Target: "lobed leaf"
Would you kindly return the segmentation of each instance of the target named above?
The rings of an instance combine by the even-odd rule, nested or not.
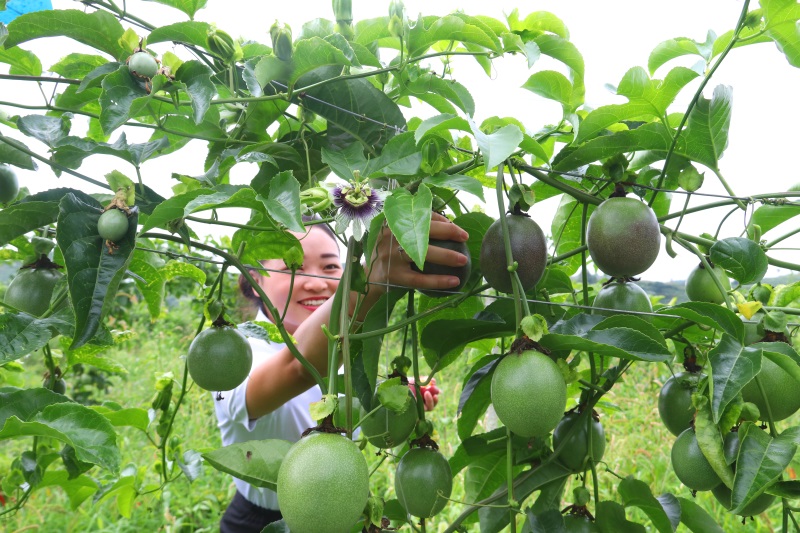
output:
[[[255,440],[233,444],[202,454],[203,459],[216,469],[242,480],[256,487],[267,488],[273,491],[277,490],[277,476],[281,464],[292,443],[284,440],[271,439]]]

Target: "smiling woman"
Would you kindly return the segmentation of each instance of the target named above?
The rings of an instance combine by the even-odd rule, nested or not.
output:
[[[315,425],[308,406],[323,399],[321,390],[283,344],[248,338],[253,354],[252,366],[248,378],[236,388],[220,395],[214,394],[217,419],[224,446],[250,440],[281,439],[297,443],[305,430]],[[320,330],[330,317],[332,300],[343,271],[340,259],[338,242],[328,225],[313,225],[306,233],[295,233],[303,246],[303,264],[293,273],[282,260],[272,259],[261,262],[271,272],[267,276],[253,270],[251,274],[281,315],[274,318],[244,277],[240,278],[239,285],[244,296],[258,304],[257,321],[281,322],[295,338],[297,347],[308,361],[324,374],[327,363],[327,339]],[[460,283],[459,277],[444,275],[428,275],[413,271],[386,228],[380,235],[367,275],[372,285],[361,306],[364,314],[382,292],[382,283],[396,284],[426,289],[451,289]],[[271,490],[255,487],[240,479],[234,479],[237,493],[220,521],[221,532],[259,532],[268,524],[281,518],[278,495]],[[466,242],[468,235],[463,230],[440,215],[434,213],[429,234],[436,239]],[[432,247],[427,256],[428,261],[447,266],[462,265],[466,258],[458,252]],[[433,397],[430,402],[432,408],[436,401]]]

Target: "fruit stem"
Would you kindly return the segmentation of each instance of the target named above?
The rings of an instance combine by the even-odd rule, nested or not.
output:
[[[754,379],[766,407],[766,413],[770,431],[770,435],[774,438],[778,435],[775,427],[772,411],[766,392],[765,388],[759,375],[756,375]]]
[[[496,192],[498,205],[499,219],[501,224],[505,253],[509,274],[511,277],[513,294],[515,305],[515,334],[519,332],[521,320],[525,316],[530,314],[529,309],[527,314],[523,315],[522,301],[524,298],[524,292],[521,293],[522,289],[517,272],[510,241],[510,238],[503,195],[504,185],[503,164],[498,166],[496,182]],[[527,307],[527,300],[525,304]]]
[[[508,503],[510,507],[509,511],[510,529],[511,533],[516,533],[516,512],[514,506],[515,503],[513,489],[513,467],[514,463],[513,458],[513,451],[511,433],[510,429],[506,428],[506,449],[507,455],[506,459]]]
[[[586,238],[586,234],[588,210],[588,204],[584,203],[581,216],[581,244],[583,248],[581,255],[581,267],[583,305],[589,308],[588,280],[587,257],[587,252],[588,248]],[[594,384],[597,380],[597,371],[595,359],[593,353],[588,353],[591,381]]]
[[[698,250],[694,245],[680,237],[678,237],[676,232],[674,240],[682,246],[696,255],[700,260],[703,266],[707,271],[717,288],[723,296],[726,307],[732,312],[736,312],[736,311],[730,301],[729,295],[716,274],[705,255]]]
[[[411,331],[412,365],[417,412],[419,421],[425,421],[425,416],[424,401],[421,389],[421,384],[419,368],[418,338],[416,326],[416,322],[412,322],[410,326]],[[415,312],[415,303],[414,301],[415,291],[411,290],[408,295],[407,316],[413,317]]]

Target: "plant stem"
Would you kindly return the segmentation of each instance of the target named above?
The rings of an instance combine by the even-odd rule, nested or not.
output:
[[[350,440],[352,436],[353,417],[351,364],[349,335],[350,327],[349,312],[351,275],[355,245],[355,239],[351,236],[349,239],[345,259],[346,262],[341,283],[343,285],[342,294],[339,323],[339,331],[344,369],[345,404],[347,436]],[[338,374],[338,364],[335,370]]]
[[[100,187],[111,190],[108,184],[101,182],[73,170],[63,165],[54,162],[41,156],[30,150],[18,141],[0,134],[0,141],[10,146],[51,167],[74,176]]]
[[[521,285],[518,281],[518,277],[514,278],[518,264],[513,257],[513,252],[511,246],[506,210],[504,206],[504,179],[503,172],[504,164],[498,165],[495,189],[497,199],[499,218],[501,225],[506,263],[510,278],[515,306],[515,334],[518,334],[523,316],[522,303],[521,301],[523,297]]]
[[[506,439],[506,449],[507,457],[506,464],[507,486],[509,510],[510,529],[511,533],[516,533],[516,513],[513,489],[514,488],[513,481],[513,449],[510,429],[507,428]]]
[[[418,338],[416,326],[416,321],[410,323],[412,362],[412,369],[414,380],[415,395],[418,419],[421,421],[425,420],[424,400],[421,389],[421,384],[419,368],[419,361]],[[413,317],[415,313],[415,291],[411,290],[408,295],[407,316]]]
[[[701,82],[686,111],[683,115],[674,135],[665,159],[656,189],[660,189],[662,186],[679,138],[686,123],[693,109],[696,105],[702,95],[703,91],[719,66],[726,57],[737,41],[739,34],[744,27],[744,23],[749,9],[749,0],[745,0],[743,4],[733,37],[725,48],[720,54],[717,60],[705,76]],[[712,169],[732,196],[735,196],[729,188],[717,169]],[[650,200],[648,205],[652,207],[658,194],[658,190],[656,190]],[[744,210],[744,205],[738,199],[736,202],[738,206]]]

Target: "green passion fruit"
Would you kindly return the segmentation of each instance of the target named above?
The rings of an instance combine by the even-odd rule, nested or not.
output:
[[[292,533],[348,533],[362,514],[369,495],[369,471],[365,458],[355,443],[341,435],[328,433],[312,433],[294,444],[283,459],[278,473],[277,486],[278,503],[284,520]]]
[[[393,412],[382,405],[369,415],[362,409],[361,415],[361,428],[364,435],[371,444],[381,449],[393,448],[400,445],[406,441],[414,429],[418,420],[416,402],[413,395],[409,389],[409,401],[405,410],[400,413]],[[379,401],[377,395],[373,397],[373,406],[379,406]]]
[[[688,298],[692,301],[721,304],[725,302],[726,294],[722,294],[719,290],[708,270],[701,263],[691,271],[685,283],[685,291]],[[723,288],[728,292],[731,288],[730,281],[724,270],[718,266],[713,266],[713,272],[720,281]]]
[[[448,240],[429,239],[429,246],[434,246],[458,252],[467,257],[467,262],[464,266],[458,267],[454,267],[432,263],[425,261],[422,271],[413,263],[411,263],[412,270],[425,274],[454,276],[459,278],[460,282],[458,286],[447,291],[429,290],[419,290],[425,295],[436,298],[450,296],[454,292],[460,291],[468,281],[471,270],[471,262],[470,255],[467,243]]]
[[[192,378],[199,387],[209,391],[226,391],[234,389],[244,381],[249,374],[252,363],[252,349],[246,338],[235,327],[223,326],[206,329],[196,336],[189,348],[187,358],[188,371]]]
[[[664,425],[673,435],[678,436],[690,426],[696,410],[692,404],[691,396],[696,390],[698,383],[705,375],[701,373],[680,372],[667,380],[660,391],[658,401],[658,411]]]
[[[9,285],[4,298],[4,302],[23,312],[39,317],[49,309],[54,287],[63,276],[59,270],[50,268],[24,268],[16,275]]]
[[[501,422],[513,432],[524,437],[544,436],[554,429],[561,419],[566,405],[566,385],[562,374],[557,364],[545,354],[532,350],[528,350],[518,354],[509,354],[496,366],[491,383],[491,399],[496,413]]]
[[[589,467],[589,459],[596,463],[602,459],[605,449],[605,436],[602,424],[591,415],[587,417],[581,417],[580,413],[572,411],[566,414],[554,429],[553,434],[553,446],[554,450],[563,446],[558,456],[558,460],[565,466],[574,473],[580,473]],[[573,431],[574,424],[580,424],[577,428]]]
[[[658,255],[660,246],[660,226],[653,210],[639,199],[622,197],[614,197],[606,200],[596,208],[590,217],[587,226],[586,243],[593,261],[600,270],[611,277],[622,278],[634,276],[646,271],[655,261]]]
[[[593,307],[601,309],[592,310],[592,314],[598,314],[606,316],[617,314],[606,309],[651,313],[653,309],[648,295],[640,286],[632,282],[621,282],[615,281],[601,288],[594,300]],[[649,320],[649,317],[643,316],[644,319]]]
[[[8,166],[0,163],[0,203],[5,204],[10,202],[18,196],[19,190],[19,186],[17,177],[14,171]]]
[[[144,51],[140,51],[131,55],[128,60],[128,69],[135,75],[142,78],[152,78],[157,74],[158,68],[158,62],[152,55]]]
[[[767,357],[762,357],[761,369],[758,376],[766,395],[773,421],[781,421],[792,415],[800,409],[800,383],[790,374]],[[762,421],[767,419],[767,406],[754,378],[744,386],[741,391],[744,401],[754,403],[759,409]]]
[[[127,215],[121,209],[112,208],[102,213],[98,220],[97,227],[99,235],[105,240],[116,242],[124,237],[128,233],[129,223]]]
[[[447,459],[440,452],[425,448],[415,448],[408,451],[401,459],[398,465],[395,476],[395,489],[399,501],[410,515],[422,518],[431,518],[440,512],[447,503],[452,491],[452,473]]]
[[[713,469],[699,447],[694,428],[688,428],[680,434],[674,443],[671,452],[671,459],[674,472],[680,481],[690,489],[699,491],[710,490],[723,482]]]
[[[547,248],[545,236],[538,224],[529,217],[522,215],[510,214],[506,216],[513,260],[517,262],[517,272],[525,292],[535,287],[543,275],[547,260]],[[489,285],[501,293],[513,293],[512,279],[508,269],[501,220],[496,220],[487,230],[482,241],[480,253],[480,264],[483,275]]]

